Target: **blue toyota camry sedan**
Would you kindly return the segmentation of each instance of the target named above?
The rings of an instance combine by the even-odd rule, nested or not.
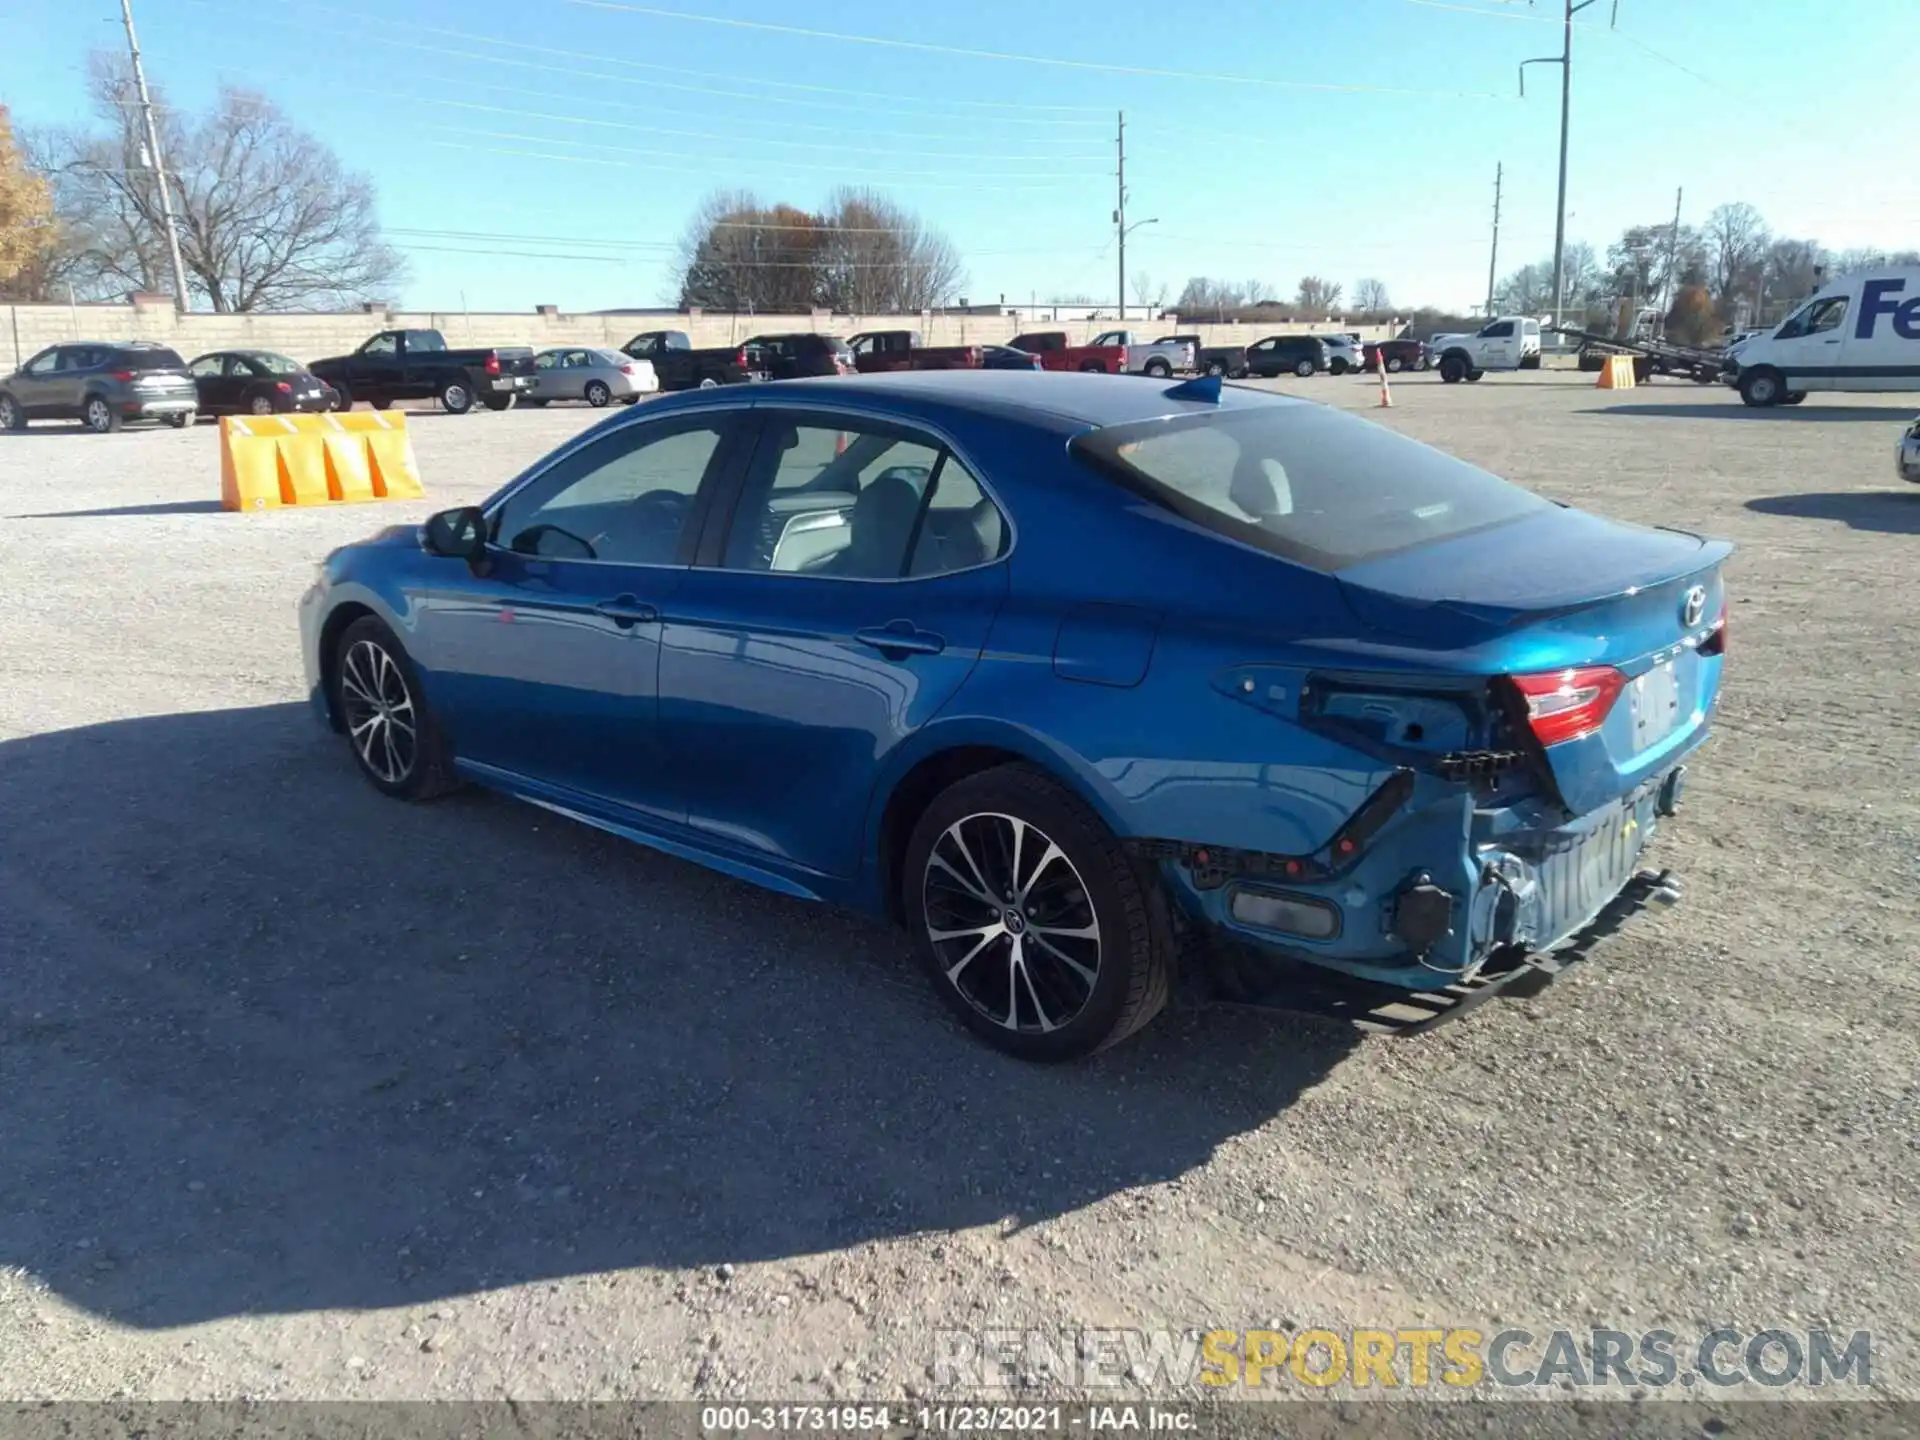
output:
[[[390,796],[423,800],[470,780],[784,893],[862,909],[905,926],[936,989],[974,1032],[1015,1055],[1049,1060],[1085,1055],[1144,1026],[1180,979],[1241,1001],[1336,1012],[1378,1028],[1417,1028],[1513,981],[1536,983],[1674,884],[1638,863],[1657,822],[1680,803],[1685,759],[1705,739],[1726,649],[1725,543],[1612,522],[1550,501],[1368,421],[1321,405],[1231,386],[1009,371],[917,373],[688,392],[609,419],[538,462],[488,500],[334,551],[300,605],[312,700],[371,783]]]

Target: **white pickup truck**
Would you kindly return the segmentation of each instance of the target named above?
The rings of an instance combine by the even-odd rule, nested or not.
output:
[[[1193,344],[1185,341],[1146,342],[1131,330],[1112,330],[1096,336],[1090,344],[1097,346],[1124,347],[1126,354],[1125,373],[1164,377],[1177,373],[1193,373],[1197,368],[1197,357]]]
[[[1473,334],[1437,334],[1427,343],[1443,382],[1478,381],[1485,372],[1539,368],[1541,351],[1541,330],[1539,320],[1520,316],[1504,316],[1494,320]]]

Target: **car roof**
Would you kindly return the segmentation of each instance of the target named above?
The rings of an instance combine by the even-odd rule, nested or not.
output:
[[[1170,392],[1181,387],[1145,378],[1098,374],[979,369],[970,370],[903,372],[774,382],[752,387],[748,398],[755,405],[779,404],[785,397],[812,402],[841,400],[858,409],[870,404],[905,403],[924,413],[979,414],[1060,428],[1103,427],[1178,415],[1312,403],[1304,400],[1231,385],[1221,387],[1219,401],[1174,396]],[[711,398],[707,403],[719,403],[725,389],[685,393]]]

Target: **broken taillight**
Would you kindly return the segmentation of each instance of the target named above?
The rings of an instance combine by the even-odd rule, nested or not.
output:
[[[1728,610],[1726,601],[1723,597],[1721,609],[1707,638],[1700,643],[1697,653],[1706,656],[1719,656],[1725,654],[1728,628]]]
[[[1611,666],[1586,666],[1510,677],[1526,701],[1529,726],[1543,747],[1589,736],[1600,728],[1627,682],[1624,674]]]

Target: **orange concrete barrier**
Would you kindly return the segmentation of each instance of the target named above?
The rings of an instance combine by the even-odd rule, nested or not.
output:
[[[1596,383],[1596,388],[1607,389],[1634,388],[1636,384],[1633,357],[1629,355],[1610,355],[1603,358],[1604,362]]]
[[[280,415],[264,417],[223,417],[220,422],[222,507],[231,511],[422,498],[424,493],[404,414],[373,412],[365,414]]]

